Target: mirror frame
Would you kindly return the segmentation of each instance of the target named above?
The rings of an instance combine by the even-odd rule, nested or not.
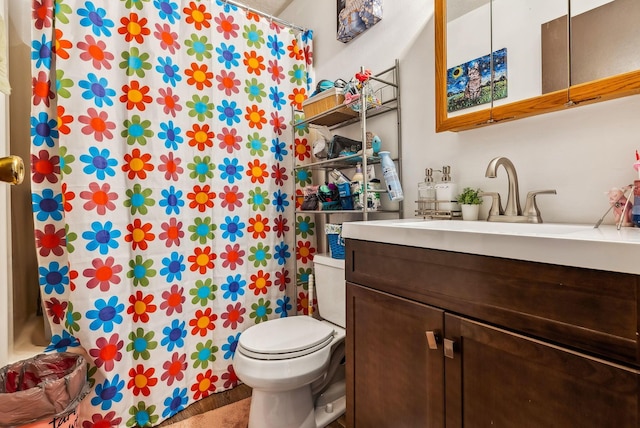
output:
[[[640,70],[625,73],[577,85],[571,85],[567,88],[511,103],[495,106],[491,106],[485,109],[466,114],[449,117],[447,110],[447,63],[446,59],[447,45],[446,35],[447,19],[447,0],[434,0],[435,52],[435,110],[435,129],[437,133],[448,131],[462,131],[498,123],[552,112],[575,107],[632,95],[640,94]]]

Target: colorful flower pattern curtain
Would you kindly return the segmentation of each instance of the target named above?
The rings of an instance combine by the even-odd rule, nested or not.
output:
[[[85,400],[81,427],[152,426],[200,399],[239,384],[231,363],[239,335],[249,326],[306,308],[306,291],[296,284],[308,275],[314,251],[312,236],[304,225],[304,237],[295,238],[294,213],[295,180],[291,167],[293,158],[292,105],[299,108],[311,82],[311,32],[298,33],[219,0],[35,0],[33,4],[32,81],[32,195],[43,307],[54,332],[48,351],[83,349],[91,360],[90,379],[93,389]],[[304,130],[298,130],[297,144],[305,144]],[[302,263],[298,273],[293,270],[295,256]]]

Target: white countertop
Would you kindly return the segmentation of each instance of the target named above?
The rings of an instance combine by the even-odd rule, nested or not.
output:
[[[598,229],[590,225],[542,223],[542,224],[488,222],[484,221],[438,220],[406,219],[402,220],[388,220],[353,222],[343,222],[343,237],[362,240],[498,257],[634,274],[640,274],[640,228],[624,227],[619,230],[613,225],[601,225]]]

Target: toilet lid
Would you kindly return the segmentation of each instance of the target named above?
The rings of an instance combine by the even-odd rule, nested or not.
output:
[[[334,330],[330,325],[307,316],[296,316],[276,319],[253,326],[242,333],[238,343],[238,349],[244,354],[254,358],[267,359],[285,359],[305,355],[327,346],[333,339]]]

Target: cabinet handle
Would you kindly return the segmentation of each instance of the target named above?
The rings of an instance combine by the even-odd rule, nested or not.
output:
[[[454,354],[457,348],[457,345],[455,341],[450,339],[444,339],[444,353],[445,357],[452,359],[454,358]]]
[[[426,335],[429,349],[436,350],[438,349],[438,343],[441,342],[442,338],[439,332],[435,331],[426,331],[425,333]]]

